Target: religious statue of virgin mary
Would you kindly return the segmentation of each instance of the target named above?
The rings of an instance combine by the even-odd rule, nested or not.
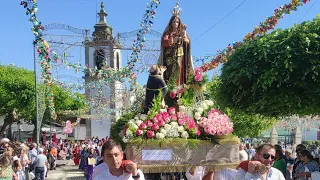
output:
[[[185,84],[194,76],[194,71],[191,53],[191,42],[189,37],[186,31],[186,25],[181,22],[180,16],[181,10],[178,2],[177,5],[173,8],[172,12],[172,16],[168,24],[163,33],[161,41],[161,52],[160,57],[158,63],[159,65],[166,66],[167,69],[164,74],[164,78],[169,88],[171,88]]]

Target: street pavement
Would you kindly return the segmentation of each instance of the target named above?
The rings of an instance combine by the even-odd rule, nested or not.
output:
[[[78,169],[78,166],[75,166],[73,161],[71,160],[62,161],[64,160],[58,160],[57,162],[57,166],[56,170],[54,170],[48,171],[48,173],[46,179],[47,180],[85,180],[84,173],[83,171]]]

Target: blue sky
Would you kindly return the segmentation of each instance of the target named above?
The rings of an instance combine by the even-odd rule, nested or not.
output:
[[[243,5],[234,12],[210,31],[195,41],[192,41],[192,54],[196,56],[203,56],[207,54],[214,54],[217,49],[222,49],[232,42],[241,40],[243,37],[268,16],[273,15],[273,10],[281,5],[291,2],[288,0],[246,0]],[[33,69],[33,53],[32,42],[34,37],[31,30],[31,24],[25,14],[25,9],[19,5],[21,0],[8,0],[2,2],[2,8],[0,12],[1,19],[1,38],[0,63],[6,65],[13,63],[20,67],[24,67],[28,69]],[[59,23],[67,24],[79,28],[88,28],[93,32],[93,27],[96,22],[96,8],[98,4],[98,11],[101,0],[38,0],[39,6],[38,17],[42,24]],[[184,12],[181,16],[182,20],[188,27],[188,32],[191,40],[196,38],[206,31],[241,3],[244,0],[187,0],[180,0],[180,5]],[[114,29],[114,33],[122,32],[126,32],[138,29],[143,14],[148,0],[105,0],[105,9],[108,14],[107,21]],[[297,11],[290,15],[286,15],[280,22],[277,28],[285,28],[290,27],[302,20],[310,20],[316,17],[320,12],[320,2],[313,0],[307,4],[301,7]],[[156,18],[153,29],[162,32],[171,16],[170,10],[175,4],[175,0],[161,0],[161,3],[157,10]],[[69,34],[69,32],[61,31],[54,31],[50,33]],[[84,57],[82,59],[84,64]]]

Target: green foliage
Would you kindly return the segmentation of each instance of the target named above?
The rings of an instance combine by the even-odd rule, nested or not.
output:
[[[74,112],[78,111],[76,112],[82,111],[83,114],[86,110],[87,106],[85,103],[86,99],[84,95],[79,93],[74,93],[74,95],[72,96],[69,95],[73,92],[70,92],[63,88],[55,85],[52,86],[52,87],[54,98],[55,105],[55,109],[57,114],[57,121],[65,121],[67,117],[79,115],[82,115]],[[45,115],[44,119],[49,121],[51,120],[49,114],[49,109],[46,109]]]
[[[271,117],[286,116],[294,114],[302,115],[319,114],[320,110],[320,80],[319,76],[320,70],[320,16],[309,22],[304,22],[291,28],[283,30],[276,30],[271,33],[256,40],[247,42],[236,50],[233,55],[228,58],[228,62],[224,64],[220,78],[222,83],[218,92],[219,101],[227,107],[251,114],[260,114]]]
[[[314,142],[315,141],[308,140],[307,141],[303,141],[302,144],[304,144],[308,146],[311,146]]]
[[[6,117],[9,112],[15,110],[17,114],[20,119],[29,119],[35,116],[35,104],[34,75],[32,72],[23,68],[19,68],[12,66],[6,66],[0,65],[0,116]]]
[[[205,92],[206,96],[216,100],[215,107],[217,109],[218,109],[228,115],[229,117],[232,121],[234,125],[234,130],[233,134],[234,134],[240,137],[257,137],[264,131],[272,127],[272,126],[276,121],[276,119],[271,117],[264,116],[259,114],[252,113],[248,113],[243,111],[232,108],[228,108],[222,101],[218,101],[222,98],[219,97],[224,93],[220,91],[221,81],[218,76],[214,76],[211,82],[209,83],[208,84],[207,91]]]
[[[162,92],[160,88],[159,91],[159,92],[157,96],[155,96],[157,97],[153,99],[153,107],[148,111],[147,118],[150,119],[151,119],[159,113],[161,108],[162,98]]]
[[[129,122],[129,120],[133,119],[137,113],[138,112],[133,112],[126,114],[120,117],[116,122],[112,124],[110,131],[110,135],[111,139],[115,140],[116,141],[121,144],[122,148],[125,149],[126,144],[123,142],[121,137],[119,133],[123,130],[124,126]]]
[[[190,88],[188,89],[186,89],[183,94],[181,98],[180,98],[182,102],[183,105],[185,106],[189,106],[189,107],[193,106],[194,100],[194,89]]]
[[[24,119],[28,123],[36,123],[36,115],[35,111],[36,107],[35,102],[35,86],[34,75],[33,71],[22,68],[11,66],[0,66],[0,116],[5,116],[11,111],[15,110],[17,113],[19,119]],[[62,113],[67,110],[73,110],[86,109],[85,101],[85,97],[78,93],[75,94],[76,98],[70,96],[70,92],[69,92],[62,88],[57,86],[53,86],[54,97],[55,103],[55,107],[58,114],[58,118],[62,118]],[[44,120],[51,120],[49,117],[48,109],[46,109],[45,117]],[[38,84],[39,89],[42,89],[44,85]]]

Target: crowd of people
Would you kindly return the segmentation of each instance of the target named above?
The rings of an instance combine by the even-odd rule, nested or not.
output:
[[[319,172],[319,158],[315,158],[313,153],[307,147],[302,144],[289,148],[278,145],[264,144],[256,146],[246,145],[240,145],[239,152],[240,163],[236,169],[227,169],[217,172],[208,171],[205,167],[198,167],[188,168],[185,173],[155,174],[145,174],[139,169],[136,163],[126,159],[125,155],[120,144],[115,141],[108,138],[99,139],[98,137],[94,137],[81,142],[72,142],[60,139],[57,143],[47,143],[40,147],[34,143],[29,143],[13,142],[6,138],[0,139],[0,180],[44,180],[48,170],[56,170],[56,159],[72,160],[79,169],[83,170],[86,180],[102,180],[109,179],[132,180],[165,179],[176,179],[199,180],[230,180],[234,179],[239,180],[260,180],[264,179],[277,180],[299,180],[320,179]]]

